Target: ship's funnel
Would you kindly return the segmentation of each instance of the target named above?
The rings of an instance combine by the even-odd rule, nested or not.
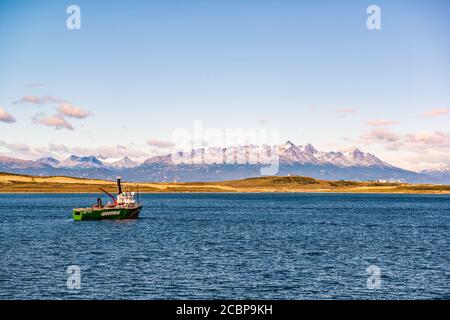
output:
[[[122,194],[121,181],[121,177],[117,177],[118,195],[119,193],[119,195]]]

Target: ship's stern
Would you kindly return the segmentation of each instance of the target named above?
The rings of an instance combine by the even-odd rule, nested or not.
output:
[[[82,219],[82,211],[78,209],[73,209],[72,216],[73,216],[73,220],[77,221],[81,221]]]

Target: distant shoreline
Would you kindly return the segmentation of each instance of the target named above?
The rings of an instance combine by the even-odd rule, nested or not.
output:
[[[248,191],[224,192],[212,192],[190,191],[186,192],[180,191],[174,192],[140,192],[141,195],[150,194],[219,194],[319,194],[323,195],[328,194],[333,194],[337,195],[342,194],[355,195],[359,194],[364,195],[406,195],[435,195],[450,196],[450,192],[383,192],[379,192],[375,191],[371,192],[356,192],[348,191],[350,192],[336,191],[321,192],[307,191]],[[4,192],[0,191],[0,195],[48,195],[53,194],[58,195],[77,194],[81,195],[83,194],[90,195],[101,194],[101,192],[56,192],[36,192],[32,191],[28,192]]]
[[[293,176],[271,176],[267,177],[251,178],[246,179],[216,182],[140,182],[123,184],[125,191],[136,191],[139,185],[139,192],[145,194],[176,193],[284,193],[318,193],[367,194],[450,194],[450,186],[444,185],[393,183],[346,181],[337,181],[319,180],[307,177]],[[0,173],[0,194],[83,194],[100,194],[99,187],[111,192],[116,192],[116,183],[111,181],[95,179],[88,179],[58,176],[47,177]]]

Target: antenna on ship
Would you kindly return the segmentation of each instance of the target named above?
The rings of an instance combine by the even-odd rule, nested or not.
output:
[[[135,185],[137,186],[137,202],[139,205],[139,184]]]

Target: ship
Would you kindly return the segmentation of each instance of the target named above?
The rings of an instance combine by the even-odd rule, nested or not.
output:
[[[85,220],[124,219],[137,219],[143,206],[143,205],[139,203],[139,192],[122,192],[121,180],[118,176],[117,181],[118,193],[116,197],[104,189],[100,188],[101,191],[109,196],[113,200],[104,205],[103,206],[101,198],[97,198],[97,203],[91,207],[79,208],[73,209],[73,219],[77,221]],[[135,195],[137,195],[137,200],[135,199]]]

